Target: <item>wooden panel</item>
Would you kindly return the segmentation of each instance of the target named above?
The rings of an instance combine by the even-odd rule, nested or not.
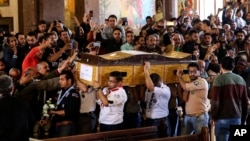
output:
[[[103,86],[107,86],[107,82],[110,72],[114,71],[125,72],[128,74],[124,77],[123,76],[123,80],[122,84],[125,86],[127,86],[133,83],[133,66],[102,66],[100,67],[99,68],[99,81],[101,81]]]
[[[115,71],[126,72],[127,74],[123,81],[123,85],[128,86],[132,86],[136,85],[145,84],[144,69],[144,62],[147,61],[151,62],[150,74],[155,73],[159,74],[165,83],[178,83],[175,73],[174,75],[174,70],[181,68],[186,69],[191,60],[190,61],[189,54],[174,52],[169,53],[164,56],[157,54],[151,54],[143,52],[135,51],[118,51],[109,54],[98,56],[93,55],[89,54],[82,54],[79,63],[85,65],[87,73],[91,71],[91,79],[87,75],[88,81],[83,81],[89,85],[93,85],[93,80],[97,80],[102,83],[103,86],[107,86],[107,82],[108,78],[110,72]],[[80,78],[85,79],[84,76]],[[82,71],[79,68],[78,71]],[[85,68],[81,69],[85,70]],[[184,75],[187,76],[189,75]]]
[[[189,74],[184,74],[183,77],[185,81],[190,82]],[[187,64],[181,64],[181,66],[183,69],[184,70],[188,70],[187,66],[189,65]]]
[[[133,78],[134,79],[133,84],[133,85],[144,84],[145,84],[144,68],[144,66],[134,66],[134,71],[133,69],[134,73]],[[162,77],[160,78],[164,78],[165,73],[164,69],[165,71],[165,66],[163,65],[151,65],[150,72],[150,74],[155,73],[159,74]]]
[[[71,136],[44,139],[44,141],[119,141],[123,140],[128,141],[135,141],[149,139],[154,139],[158,137],[158,133],[157,135],[158,130],[156,126],[151,126],[149,127],[145,127],[129,129],[122,130],[118,130],[112,131],[102,132],[87,134],[83,134]]]
[[[178,83],[178,79],[176,75],[176,70],[180,68],[181,70],[181,67],[184,71],[185,70],[187,69],[187,65],[189,64],[168,64],[170,65],[166,65],[165,73],[166,75],[164,77],[165,83],[169,84],[170,83]],[[185,81],[189,81],[189,76],[188,74],[184,74],[183,76]]]
[[[171,64],[167,65],[164,66],[166,66],[165,69],[166,67],[165,72],[166,75],[164,77],[165,83],[169,84],[170,83],[177,83],[178,81],[178,80],[176,76],[175,71],[176,70],[179,68],[181,68],[181,65],[179,64]]]

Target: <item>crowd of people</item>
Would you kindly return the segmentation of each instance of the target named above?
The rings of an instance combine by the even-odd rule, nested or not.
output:
[[[58,19],[50,23],[44,20],[40,21],[37,29],[26,34],[20,32],[0,33],[1,44],[0,49],[0,114],[0,138],[4,140],[26,140],[30,137],[39,138],[56,137],[116,130],[142,127],[156,125],[159,129],[159,137],[166,137],[200,133],[202,126],[215,126],[216,141],[228,140],[230,124],[240,125],[250,124],[250,118],[247,118],[250,93],[250,77],[249,73],[250,51],[250,13],[246,11],[245,4],[239,1],[233,5],[226,3],[225,7],[218,10],[217,15],[209,15],[207,19],[201,20],[198,15],[191,16],[184,11],[178,18],[171,18],[168,23],[163,19],[156,22],[152,16],[146,16],[146,23],[141,29],[137,36],[128,25],[122,25],[123,21],[111,14],[103,24],[94,23],[88,14],[84,14],[81,22],[75,17],[76,28],[72,31]],[[163,55],[172,51],[189,53],[193,61],[187,68],[190,79],[189,83],[183,78],[184,70],[178,69],[176,73],[179,83],[169,84],[162,79],[159,74],[150,71],[150,62],[144,63],[145,85],[127,86],[122,85],[123,75],[119,70],[110,72],[108,79],[108,86],[103,88],[101,83],[96,81],[93,86],[86,85],[80,80],[78,71],[75,66],[75,60],[80,58],[83,53],[89,53],[93,55],[100,55],[123,50],[134,50]],[[183,115],[178,114],[178,106],[183,107]],[[217,16],[222,11],[222,18]],[[183,117],[183,124],[179,123]]]

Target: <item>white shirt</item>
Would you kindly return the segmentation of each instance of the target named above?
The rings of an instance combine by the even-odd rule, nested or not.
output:
[[[161,87],[154,87],[154,91],[152,92],[147,89],[145,93],[145,102],[147,103],[146,108],[146,117],[149,118],[153,119],[162,118],[168,116],[169,112],[168,105],[170,98],[171,95],[170,88],[164,84],[162,84]]]
[[[100,99],[97,101],[100,106],[100,112],[99,121],[101,124],[114,125],[119,124],[123,122],[123,118],[124,112],[123,113],[125,103],[127,100],[127,95],[125,91],[122,87],[116,88],[110,91],[112,92],[108,93],[108,89],[107,87],[103,89],[103,91],[104,95],[108,95],[107,96],[108,101],[112,101],[113,102],[108,104],[110,105],[106,106],[103,106],[101,101]]]

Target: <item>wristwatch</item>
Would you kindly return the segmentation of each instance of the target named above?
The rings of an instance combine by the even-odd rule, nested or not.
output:
[[[102,87],[93,88],[97,91],[101,89],[101,88]]]
[[[18,58],[18,56],[14,54],[13,57],[14,58]]]

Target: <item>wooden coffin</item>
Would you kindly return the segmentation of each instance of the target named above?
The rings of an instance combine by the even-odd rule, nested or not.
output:
[[[80,79],[82,82],[88,85],[93,85],[94,80],[101,82],[103,86],[106,86],[108,78],[110,72],[117,71],[124,72],[125,76],[123,79],[123,85],[128,86],[132,86],[146,83],[145,82],[144,71],[144,61],[150,61],[151,65],[150,73],[158,73],[161,77],[165,83],[169,84],[170,83],[176,83],[178,82],[177,78],[175,74],[175,70],[179,68],[187,69],[187,65],[191,62],[191,55],[189,54],[177,52],[171,52],[167,54],[162,55],[149,53],[138,51],[119,51],[111,53],[97,56],[85,53],[81,54],[81,59],[77,61],[77,70],[79,71]],[[184,76],[188,81],[188,75],[185,74]]]

